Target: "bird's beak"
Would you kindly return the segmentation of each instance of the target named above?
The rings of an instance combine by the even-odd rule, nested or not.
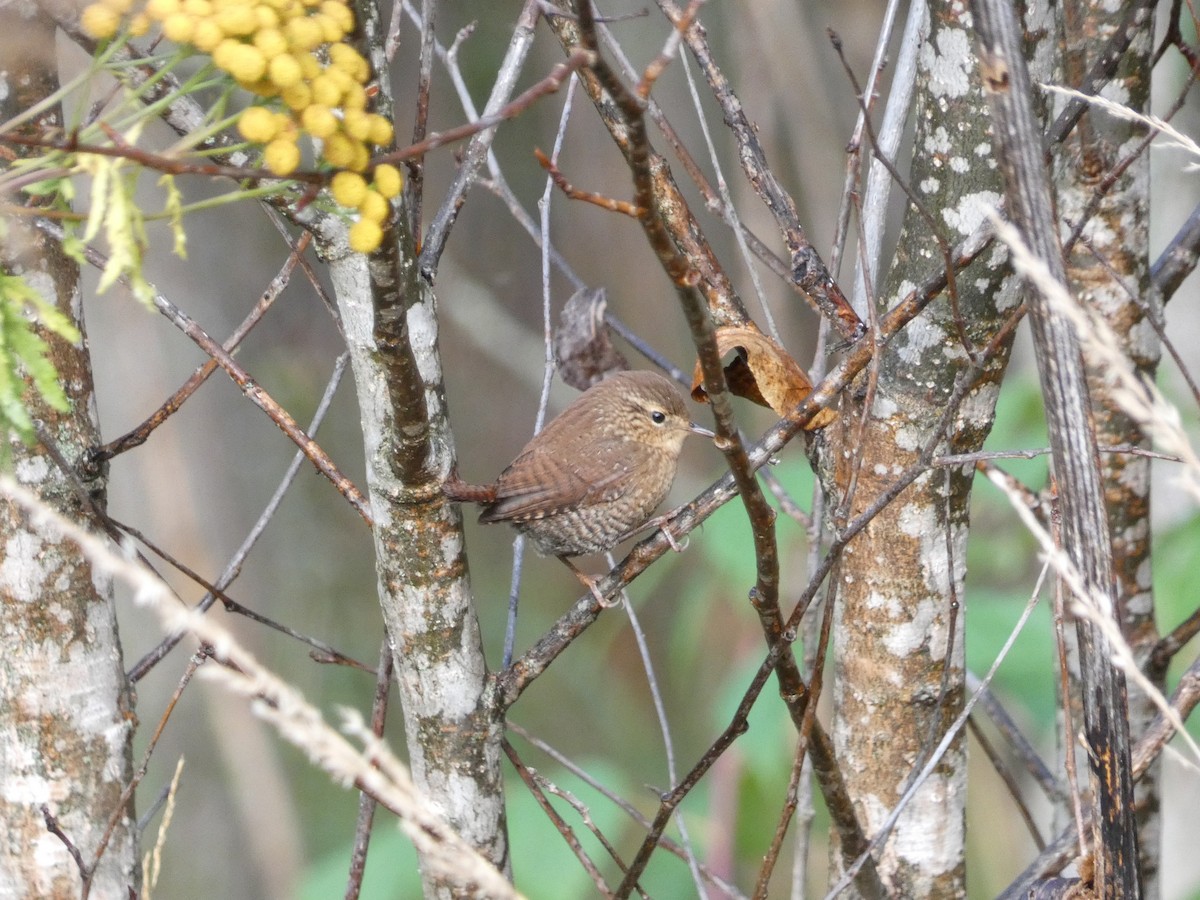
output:
[[[711,439],[715,439],[716,435],[714,432],[693,422],[689,422],[688,429],[691,432]]]

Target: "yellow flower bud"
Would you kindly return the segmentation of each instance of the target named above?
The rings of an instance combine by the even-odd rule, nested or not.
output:
[[[84,9],[81,15],[80,26],[85,33],[96,40],[103,40],[113,37],[119,29],[121,24],[121,15],[116,11],[100,3],[93,3]]]
[[[353,109],[362,110],[366,108],[368,98],[365,90],[361,85],[352,82],[344,91],[341,104],[344,109]]]
[[[174,12],[162,20],[162,30],[164,35],[169,41],[179,44],[187,44],[192,42],[196,23],[194,18],[182,12]]]
[[[372,144],[378,146],[390,146],[393,139],[394,131],[391,122],[384,116],[377,114],[370,114],[369,118],[370,128],[367,140]]]
[[[321,31],[323,43],[335,44],[343,39],[345,33],[333,18],[320,13],[311,16],[310,20],[317,24]]]
[[[323,149],[323,156],[330,165],[339,169],[348,169],[355,160],[355,147],[360,145],[341,132],[336,132],[328,137],[325,141]]]
[[[301,156],[298,146],[293,142],[283,138],[277,138],[268,143],[264,151],[263,161],[264,167],[277,176],[287,176],[296,170],[300,164]]]
[[[215,15],[217,23],[228,36],[246,36],[252,34],[258,26],[257,18],[251,6],[247,4],[238,4],[221,8]]]
[[[182,10],[190,15],[200,18],[210,18],[213,14],[213,8],[209,0],[183,0]]]
[[[283,31],[293,51],[309,51],[314,49],[322,43],[323,36],[320,26],[308,18],[292,18],[285,23]]]
[[[351,137],[359,141],[366,141],[372,128],[368,114],[362,110],[352,109],[346,109],[343,114],[343,130]]]
[[[271,82],[281,88],[287,88],[302,81],[302,72],[299,62],[292,56],[286,53],[274,57],[268,64],[268,71]]]
[[[281,95],[283,101],[290,109],[298,111],[305,109],[313,103],[313,92],[307,83],[301,81],[282,90]]]
[[[259,3],[254,6],[253,11],[256,17],[258,30],[269,29],[277,29],[280,23],[280,18],[278,13],[268,5]]]
[[[385,198],[389,200],[399,195],[403,186],[403,178],[398,168],[392,165],[384,163],[374,167],[374,183],[377,191]]]
[[[168,17],[181,11],[181,5],[180,0],[148,0],[144,11],[153,19],[157,21],[164,22]]]
[[[336,80],[325,74],[321,74],[311,80],[312,93],[314,102],[331,108],[339,106],[343,92]]]
[[[363,219],[373,221],[382,224],[388,219],[391,211],[390,203],[381,194],[373,190],[368,190],[358,204],[358,208]]]
[[[356,252],[363,253],[371,253],[381,245],[383,237],[383,231],[379,224],[370,220],[362,219],[354,224],[349,231],[348,241],[351,249]]]
[[[311,81],[315,79],[322,73],[323,69],[319,60],[311,52],[301,52],[294,55],[301,67],[302,74],[305,79]]]
[[[199,51],[212,54],[225,38],[224,33],[212,18],[193,18],[194,25],[192,35],[191,42]]]
[[[312,104],[301,111],[300,119],[302,127],[313,136],[324,140],[337,132],[339,123],[328,107]]]
[[[347,171],[341,171],[333,176],[330,186],[330,192],[335,201],[344,207],[357,208],[363,197],[367,194],[368,190],[365,179],[359,174]]]
[[[321,13],[335,20],[344,33],[353,32],[355,25],[353,12],[346,3],[339,0],[325,0],[319,6]]]
[[[266,74],[267,62],[265,57],[260,50],[250,45],[235,41],[235,47],[225,55],[229,64],[221,66],[240,82],[251,83],[259,80]],[[214,53],[214,63],[218,59]],[[221,46],[225,46],[227,42],[222,42]]]
[[[365,144],[355,141],[353,144],[353,156],[347,167],[352,171],[360,173],[365,173],[370,164],[371,156]]]
[[[276,137],[280,129],[275,113],[265,107],[256,106],[245,109],[239,116],[237,125],[239,133],[248,141],[265,144]]]
[[[287,52],[288,43],[282,31],[275,27],[261,27],[253,34],[252,43],[269,59],[273,59]]]
[[[365,58],[352,46],[342,43],[331,44],[329,51],[331,65],[343,71],[358,83],[363,83],[369,78],[370,68]]]

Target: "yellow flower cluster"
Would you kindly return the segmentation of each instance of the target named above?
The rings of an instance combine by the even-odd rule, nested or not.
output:
[[[349,235],[352,248],[363,253],[379,247],[392,200],[403,186],[399,171],[390,165],[376,166],[371,185],[363,176],[370,164],[370,146],[388,146],[394,133],[388,118],[367,111],[368,95],[365,86],[371,74],[367,60],[343,39],[354,30],[354,14],[345,0],[146,0],[142,9],[134,13],[135,0],[97,0],[82,10],[81,27],[96,40],[112,37],[127,19],[132,34],[145,33],[156,22],[167,39],[211,55],[214,65],[268,103],[247,107],[238,118],[238,130],[246,140],[264,145],[263,166],[281,178],[294,172],[301,164],[299,140],[304,133],[320,141],[322,160],[338,171],[330,188],[335,200],[361,214]]]

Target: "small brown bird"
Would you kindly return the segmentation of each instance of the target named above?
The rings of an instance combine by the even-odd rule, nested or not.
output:
[[[483,504],[481,523],[508,522],[531,539],[540,553],[561,558],[603,603],[595,584],[565,557],[606,551],[644,526],[667,494],[675,477],[684,440],[690,432],[714,438],[714,433],[690,421],[681,395],[669,379],[649,371],[615,373],[583,393],[527,444],[492,485],[470,485],[452,477],[442,488],[449,499]]]

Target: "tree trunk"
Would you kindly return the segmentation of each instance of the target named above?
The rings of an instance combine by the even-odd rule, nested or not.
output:
[[[328,216],[315,231],[334,286],[355,379],[363,429],[380,601],[391,644],[413,778],[423,793],[437,803],[453,829],[507,875],[509,869],[500,744],[504,727],[491,693],[479,626],[470,595],[459,512],[441,494],[441,485],[453,466],[454,448],[448,421],[439,351],[435,293],[417,274],[415,246],[402,213],[379,251],[368,256],[348,251],[345,224]],[[366,49],[377,71],[386,71],[378,10],[361,1],[356,6]],[[426,896],[450,897],[451,887],[425,875]],[[390,92],[384,89],[378,102],[379,112],[390,110]]]
[[[969,498],[974,466],[931,469],[881,512],[847,548],[836,587],[834,733],[838,756],[867,834],[874,835],[963,703],[963,608]],[[1007,268],[1004,253],[987,253],[956,278],[957,308],[943,296],[880,352],[875,382],[867,372],[845,397],[829,457],[835,461],[836,502],[843,510],[835,529],[872,505],[928,447],[940,454],[978,451],[989,433],[1008,354],[1007,338],[988,348],[1017,303],[1011,292],[999,290]],[[876,307],[892,308],[941,256],[931,228],[950,246],[967,237],[1000,198],[1000,181],[989,153],[988,118],[971,44],[969,19],[961,5],[931,3],[917,69],[915,154],[909,181],[935,222],[910,203],[895,257]],[[880,872],[896,896],[965,897],[966,739],[958,738],[900,818],[879,857]],[[962,401],[947,423],[944,413]]]
[[[1122,342],[1122,349],[1138,370],[1152,380],[1162,351],[1151,321],[1162,316],[1161,300],[1149,288],[1149,152],[1143,152],[1123,171],[1102,197],[1067,262],[1071,293],[1100,312]],[[1101,454],[1103,486],[1108,509],[1117,591],[1117,615],[1126,638],[1143,666],[1157,640],[1151,579],[1150,458],[1122,453]],[[1088,205],[1103,188],[1099,180],[1146,138],[1146,128],[1100,111],[1086,112],[1064,150],[1057,178],[1058,211],[1065,227],[1073,228],[1089,212]],[[1066,85],[1078,88],[1097,54],[1129,17],[1126,8],[1111,8],[1102,3],[1071,0],[1063,6]],[[1138,111],[1148,110],[1154,15],[1146,15],[1112,82],[1101,94]],[[1157,782],[1160,766],[1156,763],[1135,787],[1143,896],[1150,900],[1159,896],[1158,871],[1160,816]],[[1110,397],[1105,365],[1086,360],[1099,446],[1149,446],[1141,430]],[[1138,736],[1155,716],[1157,710],[1143,693],[1131,684],[1129,696],[1131,734]],[[1149,673],[1161,691],[1165,685],[1164,672]],[[1064,734],[1061,746],[1076,747],[1078,742]]]
[[[121,799],[131,776],[131,745],[134,723],[109,578],[94,571],[75,545],[32,527],[18,508],[5,502],[0,507],[4,528],[0,567],[0,682],[6,702],[0,704],[0,818],[5,824],[0,841],[0,895],[6,898],[79,896],[81,873],[63,839],[47,830],[47,813],[89,866],[100,856],[89,878],[92,897],[125,897],[140,890],[140,870],[131,803]],[[66,415],[49,408],[31,387],[26,393],[27,408],[41,426],[42,441],[28,447],[14,438],[10,445],[16,478],[59,513],[96,529],[95,511],[105,503],[104,474],[78,487],[80,461],[98,441],[90,358],[85,337],[78,345],[43,331],[53,364],[72,404]],[[53,26],[33,4],[14,4],[0,12],[0,72],[7,87],[0,122],[31,107],[58,88]],[[4,275],[18,275],[83,330],[77,267],[57,244],[11,220],[0,254]],[[62,127],[61,113],[56,106],[39,117],[37,128]]]

